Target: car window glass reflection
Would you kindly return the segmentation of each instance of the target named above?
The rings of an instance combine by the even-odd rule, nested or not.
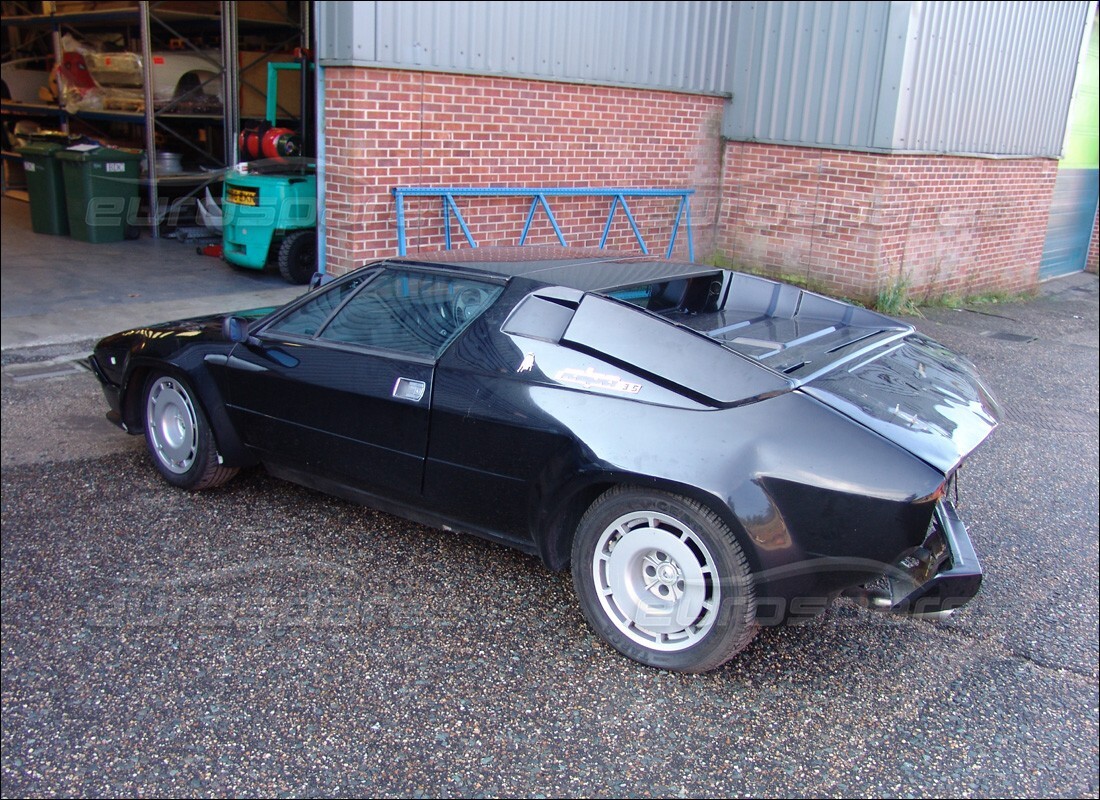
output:
[[[319,335],[322,339],[428,357],[436,357],[458,333],[499,295],[501,287],[454,277],[412,272],[387,271],[380,275],[343,307]]]
[[[502,289],[496,285],[457,277],[404,271],[386,271],[379,274],[342,283],[312,299],[272,325],[269,331],[275,334],[318,338],[330,341],[395,351],[415,356],[436,357],[463,329],[498,297]]]
[[[280,334],[314,337],[334,311],[370,277],[364,276],[341,284],[320,294],[314,299],[300,307],[273,325],[270,330]]]

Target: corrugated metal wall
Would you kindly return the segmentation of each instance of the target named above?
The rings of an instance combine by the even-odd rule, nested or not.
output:
[[[933,152],[1060,156],[1081,43],[1087,22],[1090,2],[928,2],[915,4],[901,76],[904,100],[899,105],[892,145],[894,149]]]
[[[317,3],[319,54],[322,65],[380,66],[626,85],[702,93],[733,94],[721,131],[729,139],[877,151],[1059,157],[1078,56],[1092,0],[955,2],[910,0],[730,2],[466,2],[373,0]]]
[[[866,2],[834,3],[796,2],[738,3],[735,29],[734,66],[730,87],[734,97],[723,123],[723,134],[730,139],[822,146],[887,146],[880,133],[885,130],[888,141],[897,103],[897,82],[883,82],[883,63],[888,41],[895,50],[904,42],[904,27],[910,3]]]
[[[1071,107],[1065,158],[1061,161],[1052,197],[1050,218],[1039,273],[1041,280],[1085,269],[1096,218],[1100,188],[1100,77],[1100,32],[1094,19],[1087,51],[1078,75],[1078,81]]]
[[[724,121],[723,134],[732,139],[855,149],[932,153],[1057,157],[1060,153],[1079,50],[1089,11],[1090,0],[1063,2],[878,2],[810,3],[794,1],[747,3],[738,6],[732,89],[734,97]]]
[[[620,84],[698,93],[724,93],[731,68],[732,26],[736,3],[720,2],[475,2],[395,2],[317,2],[319,58],[322,65],[357,65],[501,75],[565,81]]]

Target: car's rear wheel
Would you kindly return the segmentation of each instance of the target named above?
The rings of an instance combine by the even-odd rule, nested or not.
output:
[[[202,409],[186,381],[172,374],[154,373],[147,380],[144,393],[145,423],[145,436],[148,449],[159,472],[169,483],[182,488],[196,490],[211,488],[222,484],[234,476],[238,470],[221,465],[212,430]]]
[[[687,497],[632,487],[616,487],[597,499],[582,518],[573,544],[572,570],[575,587],[588,623],[609,643],[626,656],[649,666],[687,672],[702,672],[717,667],[742,650],[755,635],[755,588],[750,566],[734,532],[713,511]]]

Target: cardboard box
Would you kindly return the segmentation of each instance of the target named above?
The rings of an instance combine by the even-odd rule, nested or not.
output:
[[[57,14],[126,9],[132,9],[136,11],[139,4],[133,0],[57,0],[53,5]]]
[[[287,13],[287,4],[285,0],[239,0],[236,3],[238,19],[252,21],[297,22],[296,16],[288,20]],[[214,0],[167,0],[157,5],[157,10],[166,10],[219,16],[221,3]]]
[[[237,0],[238,20],[288,22],[288,16],[287,4],[285,0]],[[296,13],[289,21],[298,22]]]
[[[238,20],[288,22],[286,0],[238,0],[237,4]],[[107,10],[130,9],[137,10],[139,4],[134,0],[58,0],[54,3],[57,14]],[[221,3],[216,0],[166,0],[157,4],[155,11],[165,11],[182,12],[215,16],[220,16]],[[297,22],[297,18],[291,18],[290,22]]]
[[[291,53],[279,53],[267,55],[260,52],[242,51],[239,55],[239,74],[241,86],[239,100],[242,127],[247,126],[250,118],[263,119],[266,112],[267,84],[267,65],[270,61],[279,62],[293,62],[297,60]],[[292,118],[296,119],[300,116],[301,94],[301,82],[300,73],[296,71],[284,71],[279,73],[278,84],[278,115],[280,119]]]

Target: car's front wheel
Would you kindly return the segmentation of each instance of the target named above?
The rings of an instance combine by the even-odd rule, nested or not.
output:
[[[145,385],[145,437],[148,449],[159,472],[170,483],[180,488],[199,490],[218,486],[232,478],[239,470],[221,465],[211,427],[192,390],[185,380],[172,374],[156,373],[150,375]]]
[[[582,518],[572,547],[573,581],[587,621],[604,639],[623,654],[648,666],[687,672],[702,672],[718,667],[743,649],[755,635],[755,589],[751,569],[735,534],[717,514],[688,497],[630,487],[616,487],[599,497]]]

